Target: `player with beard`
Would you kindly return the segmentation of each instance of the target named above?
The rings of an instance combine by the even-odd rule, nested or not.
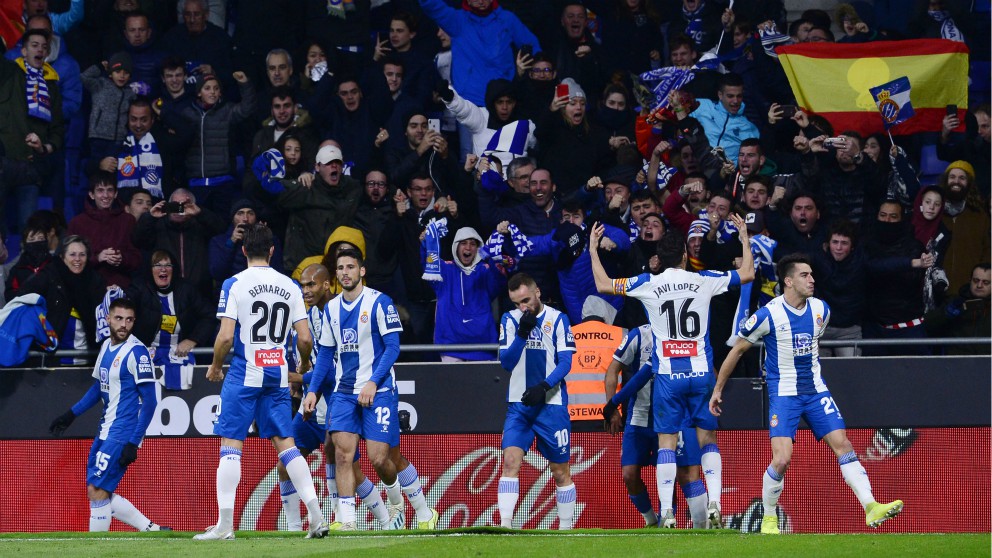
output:
[[[943,222],[951,233],[951,239],[944,261],[944,265],[950,285],[959,285],[969,282],[973,266],[976,261],[986,261],[990,259],[990,227],[989,204],[981,199],[975,183],[975,170],[968,162],[960,160],[951,163],[941,177],[939,184],[946,197]]]
[[[354,491],[358,486],[352,467],[360,436],[365,439],[369,459],[381,479],[386,485],[391,505],[403,505],[402,498],[395,504],[399,483],[417,514],[418,529],[436,529],[439,513],[428,506],[415,468],[400,456],[397,460],[392,454],[398,453],[399,437],[398,401],[393,366],[399,354],[399,344],[402,325],[391,297],[361,284],[365,271],[363,256],[356,249],[338,252],[336,259],[336,277],[343,290],[326,305],[323,313],[316,366],[311,381],[311,390],[302,404],[306,412],[314,412],[318,392],[333,392],[329,401],[330,415],[326,425],[334,446],[339,500],[338,519],[342,524],[341,530],[356,530]],[[327,377],[333,371],[334,379]]]
[[[818,343],[830,319],[830,306],[813,296],[814,281],[809,261],[804,255],[792,254],[784,257],[778,262],[777,273],[783,287],[783,294],[756,311],[740,329],[739,338],[721,368],[709,402],[709,410],[715,417],[721,414],[722,390],[740,358],[756,341],[763,340],[766,353],[765,363],[769,393],[769,417],[772,460],[763,476],[762,498],[764,513],[761,528],[762,534],[780,534],[777,504],[784,488],[784,476],[790,464],[796,432],[800,418],[804,418],[818,440],[822,439],[836,455],[844,479],[865,509],[867,526],[874,528],[903,511],[903,503],[900,499],[883,505],[875,501],[867,474],[846,435],[845,424],[840,412],[821,376],[821,369],[818,355]]]
[[[88,392],[69,410],[52,422],[50,432],[57,437],[68,428],[76,418],[101,401],[104,407],[98,434],[91,448],[87,469],[87,494],[90,501],[89,531],[108,531],[113,516],[140,531],[172,530],[160,526],[149,520],[128,500],[115,492],[129,465],[137,460],[137,451],[154,416],[158,401],[155,390],[155,378],[148,349],[131,333],[135,318],[135,307],[128,299],[117,299],[111,303],[108,317],[110,336],[102,345],[92,375],[95,380]]]
[[[332,511],[336,513],[339,498],[336,481],[335,449],[326,431],[327,399],[324,393],[319,393],[315,411],[307,414],[302,406],[293,421],[293,432],[297,447],[305,458],[324,443],[325,459],[325,481],[330,498]],[[308,326],[314,339],[319,339],[321,330],[323,310],[332,297],[330,273],[322,264],[312,264],[304,269],[300,277],[300,284],[307,309]],[[391,516],[374,484],[365,477],[358,463],[359,455],[356,450],[353,467],[358,493],[367,506],[386,531],[402,527],[402,519],[397,515]],[[277,465],[280,482],[280,492],[288,530],[299,531],[302,527],[299,504],[300,498],[283,464],[279,461]],[[289,373],[290,382],[309,387],[313,373],[309,372],[305,374]],[[330,525],[330,529],[340,529],[343,523],[335,522]],[[311,365],[315,364],[317,349],[311,353]]]

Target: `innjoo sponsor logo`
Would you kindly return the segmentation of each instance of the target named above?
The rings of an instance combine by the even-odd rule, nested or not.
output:
[[[689,357],[698,356],[697,343],[694,341],[674,341],[671,340],[662,342],[663,356],[668,358]]]

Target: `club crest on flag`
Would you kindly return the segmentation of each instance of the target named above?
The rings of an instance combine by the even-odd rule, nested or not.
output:
[[[869,89],[883,120],[886,129],[905,121],[912,117],[915,113],[911,105],[910,92],[911,87],[908,77],[904,76],[890,82]]]

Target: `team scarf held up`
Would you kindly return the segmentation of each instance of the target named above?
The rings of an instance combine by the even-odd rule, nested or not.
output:
[[[140,140],[136,140],[133,134],[128,134],[123,143],[122,150],[118,157],[118,166],[117,170],[118,188],[140,187],[149,191],[153,197],[163,198],[162,183],[162,159],[156,142],[151,133],[146,133]]]
[[[515,224],[509,224],[508,229],[508,234],[504,235],[498,232],[492,233],[480,251],[484,258],[488,258],[501,265],[509,272],[515,270],[521,260],[533,247],[533,243],[519,229]]]
[[[777,281],[773,256],[778,242],[761,234],[750,237],[750,246],[754,260],[755,267],[764,281],[773,283]],[[726,342],[726,346],[733,346],[736,342],[740,329],[750,316],[750,305],[751,295],[756,281],[741,284],[738,303],[733,324],[733,328],[730,336]],[[765,306],[772,298],[762,291],[762,295],[759,299],[758,306]]]
[[[422,279],[429,281],[440,281],[443,279],[441,273],[441,256],[440,241],[447,233],[447,218],[432,218],[426,228],[424,242],[426,251],[425,268]]]
[[[44,70],[34,68],[25,62],[24,66],[26,73],[26,96],[28,112],[28,116],[37,118],[50,123],[52,119],[51,104],[51,100],[48,89],[48,85],[44,77]]]

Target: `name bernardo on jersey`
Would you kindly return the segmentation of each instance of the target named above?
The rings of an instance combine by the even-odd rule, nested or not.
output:
[[[285,300],[289,300],[291,296],[290,292],[283,288],[275,285],[259,284],[248,290],[248,294],[252,297],[257,297],[261,294],[265,293],[269,294],[273,294],[282,298]]]

